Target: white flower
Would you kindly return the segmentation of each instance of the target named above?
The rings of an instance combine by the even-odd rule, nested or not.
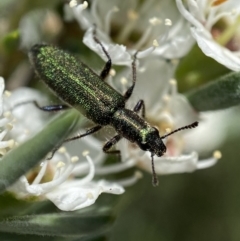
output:
[[[175,80],[166,81],[172,74],[174,69],[172,64],[149,58],[145,60],[145,68],[141,67],[143,73],[139,72],[137,76],[136,90],[134,90],[131,106],[135,105],[139,99],[144,99],[146,106],[146,118],[151,124],[159,129],[161,137],[171,131],[199,120],[199,125],[201,129],[201,134],[205,135],[211,145],[207,147],[212,150],[223,140],[224,135],[217,128],[210,130],[206,128],[209,122],[216,126],[221,123],[221,118],[217,123],[215,117],[215,123],[210,119],[205,123],[200,114],[194,111],[185,97],[177,92],[177,84]],[[207,168],[215,164],[221,155],[219,152],[214,152],[213,156],[207,159],[199,160],[199,155],[196,150],[198,145],[202,145],[205,140],[192,130],[185,130],[172,135],[163,140],[167,148],[167,152],[161,157],[154,156],[155,170],[157,174],[167,174],[187,172],[192,172],[198,169]],[[135,161],[136,165],[150,172],[152,171],[151,162],[151,153],[142,151],[135,145],[124,140],[119,142],[118,147],[121,151],[123,159],[128,162]],[[141,64],[144,66],[144,60]],[[201,153],[205,154],[203,149]],[[193,139],[196,142],[192,143]]]
[[[239,1],[235,0],[222,1],[196,0],[187,0],[187,9],[183,4],[182,0],[176,0],[177,5],[179,10],[184,17],[191,23],[191,31],[192,35],[196,40],[199,46],[204,53],[208,56],[214,59],[231,70],[236,71],[240,71],[240,53],[239,36],[237,36],[237,31],[239,34],[240,12],[240,6]],[[221,19],[227,20],[227,26],[224,31],[218,30],[215,26]]]
[[[8,141],[3,140],[12,128],[13,127],[12,123],[13,119],[10,112],[2,112],[4,111],[3,102],[3,92],[5,87],[4,80],[0,75],[0,117],[1,115],[0,122],[0,155],[3,155],[12,148],[14,147],[15,143],[13,139],[6,140]],[[7,96],[7,93],[6,94]]]
[[[20,44],[20,48],[25,49],[29,49],[35,44],[42,42],[50,42],[61,32],[62,28],[62,24],[60,19],[58,15],[54,12],[48,9],[37,9],[32,11],[31,11],[24,15],[21,19],[19,23]]]
[[[151,53],[165,58],[177,58],[181,57],[187,53],[193,44],[193,40],[188,31],[187,25],[180,17],[173,6],[168,4],[168,1],[151,1],[151,5],[146,1],[137,6],[139,1],[134,1],[126,2],[117,0],[113,1],[107,0],[96,0],[91,2],[91,9],[88,9],[88,2],[86,1],[79,5],[73,0],[70,4],[65,6],[66,18],[68,20],[72,19],[71,13],[83,30],[86,30],[83,41],[87,46],[98,54],[102,59],[107,60],[100,46],[95,43],[92,32],[94,23],[97,25],[97,36],[105,47],[112,59],[112,62],[117,65],[130,65],[132,61],[130,56],[137,51],[139,51],[138,58],[147,56]]]
[[[9,190],[16,192],[18,195],[23,196],[35,195],[36,196],[46,196],[50,200],[60,209],[66,211],[72,211],[86,207],[92,205],[96,200],[101,193],[121,194],[125,191],[121,186],[116,183],[111,183],[104,180],[101,180],[97,182],[92,181],[95,173],[95,167],[93,162],[91,158],[87,155],[86,156],[88,163],[89,167],[89,172],[86,176],[81,179],[70,179],[73,170],[75,167],[75,163],[79,159],[75,157],[70,158],[70,157],[63,147],[59,151],[62,156],[59,162],[59,153],[54,155],[54,157],[49,161],[45,161],[41,164],[41,168],[32,183],[30,184],[26,177],[26,176],[21,177],[19,181],[14,184]],[[47,173],[47,171],[50,172],[50,171],[54,173],[52,180],[45,182],[41,182],[43,178]]]
[[[4,98],[4,107],[5,113],[12,117],[13,121],[13,127],[11,131],[10,135],[17,143],[21,143],[25,141],[40,130],[46,123],[50,116],[48,114],[38,110],[35,105],[31,103],[20,105],[19,104],[31,101],[36,101],[40,103],[46,103],[46,100],[41,93],[35,90],[28,88],[20,88],[12,92],[7,92],[10,94]]]
[[[103,180],[93,181],[95,174],[95,165],[98,163],[94,163],[85,151],[84,157],[86,155],[87,162],[78,165],[78,157],[69,155],[65,148],[61,147],[50,161],[45,160],[38,166],[22,177],[7,190],[14,192],[18,197],[38,196],[41,198],[45,197],[52,201],[59,209],[66,211],[71,211],[86,207],[93,204],[101,193],[122,194],[124,191],[122,185],[131,185],[135,179],[131,178],[127,182],[124,180],[118,182],[110,182]],[[38,92],[27,88],[18,89],[12,93],[6,92],[3,107],[2,96],[4,88],[4,80],[0,77],[0,115],[5,108],[6,117],[0,119],[0,127],[5,128],[0,134],[0,149],[2,156],[15,146],[15,143],[21,143],[25,141],[31,136],[42,128],[46,122],[48,114],[39,110],[31,103],[26,104],[25,102],[36,100],[40,104],[44,99]],[[82,178],[75,178],[74,173],[74,168],[77,175],[86,176]],[[7,141],[1,140],[5,137],[14,138]],[[80,151],[82,151],[83,146],[78,146],[78,156]],[[100,159],[102,160],[103,155],[99,155]]]

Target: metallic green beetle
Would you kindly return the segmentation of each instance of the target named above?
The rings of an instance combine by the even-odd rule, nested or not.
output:
[[[80,138],[98,131],[104,126],[109,125],[116,129],[117,134],[104,145],[103,151],[107,153],[120,153],[119,150],[110,151],[111,147],[114,145],[123,137],[136,144],[143,150],[151,152],[152,162],[153,184],[156,187],[158,181],[154,166],[153,155],[160,157],[166,152],[166,147],[163,142],[162,139],[180,130],[197,127],[198,123],[196,122],[178,129],[161,137],[157,129],[149,124],[145,119],[145,106],[143,100],[139,100],[133,110],[125,109],[125,102],[131,97],[136,81],[136,54],[134,55],[132,65],[133,83],[123,96],[104,81],[108,75],[112,65],[110,57],[103,45],[96,36],[96,30],[94,30],[93,37],[96,43],[100,45],[108,60],[100,75],[98,75],[87,66],[70,54],[53,46],[42,44],[33,45],[29,53],[29,58],[37,74],[52,91],[68,105],[56,105],[41,107],[35,103],[39,108],[45,111],[54,111],[66,109],[70,106],[75,108],[92,121],[97,124],[85,133],[66,140],[64,141],[69,141]],[[137,113],[142,112],[140,117]]]

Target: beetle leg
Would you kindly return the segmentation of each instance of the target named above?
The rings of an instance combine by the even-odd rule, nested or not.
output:
[[[55,105],[43,106],[42,107],[36,102],[38,101],[27,101],[20,103],[14,106],[13,109],[14,109],[19,106],[31,103],[33,104],[39,109],[43,111],[50,112],[59,111],[71,108],[70,106],[62,104]]]
[[[102,71],[101,70],[100,78],[103,80],[107,77],[109,73],[112,66],[112,62],[110,56],[105,48],[98,38],[97,39],[96,32],[96,25],[94,25],[93,34],[93,38],[96,43],[99,44],[102,49],[102,50],[106,56],[108,60],[105,65]]]
[[[133,110],[135,111],[133,112],[139,112],[141,109],[142,111],[141,115],[144,119],[145,117],[145,104],[143,100],[139,100]]]
[[[98,125],[96,126],[95,126],[87,130],[84,134],[80,134],[78,135],[64,140],[64,144],[66,142],[72,141],[78,139],[79,139],[86,136],[94,133],[98,131],[103,127],[99,125]]]
[[[116,150],[110,151],[108,150],[110,149],[123,137],[120,135],[116,135],[108,141],[103,147],[103,151],[106,153],[111,154],[116,154],[120,155],[120,150]]]
[[[103,127],[99,125],[96,125],[98,126],[94,126],[93,128],[87,130],[85,133],[81,134],[78,135],[64,140],[62,143],[54,148],[51,153],[51,156],[47,158],[47,160],[51,160],[55,153],[60,147],[63,143],[72,141],[78,139],[79,139],[86,136],[94,133],[98,131]]]
[[[43,107],[39,106],[39,104],[35,101],[33,101],[33,103],[38,109],[49,112],[55,111],[59,111],[64,110],[71,108],[70,106],[62,104],[60,105],[61,104],[56,105],[42,106]]]
[[[136,80],[136,60],[137,52],[136,52],[133,57],[132,68],[132,79],[133,83],[125,93],[123,97],[125,98],[125,101],[127,101],[131,96],[135,86]]]

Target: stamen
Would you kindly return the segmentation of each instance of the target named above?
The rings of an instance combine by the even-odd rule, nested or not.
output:
[[[151,46],[153,47],[150,47],[142,51],[139,51],[138,54],[138,59],[147,57],[148,56],[155,50],[156,46]]]
[[[92,2],[91,10],[91,14],[93,17],[94,23],[97,23],[99,28],[102,29],[102,24],[101,20],[98,15],[97,10],[97,5],[99,1],[100,0],[96,0]]]
[[[149,23],[150,23],[154,26],[160,25],[162,22],[162,20],[156,17],[151,18],[149,19]]]
[[[138,14],[132,10],[129,10],[128,12],[128,16],[129,20],[128,24],[124,26],[123,30],[122,30],[117,38],[118,38],[118,42],[122,43],[125,42],[125,39],[128,39],[129,36],[132,32],[135,27],[136,21],[138,18]]]
[[[58,150],[59,153],[63,154],[67,152],[66,148],[64,147],[60,147]]]
[[[42,189],[42,194],[43,194],[49,191],[49,190],[54,188],[58,186],[67,180],[70,175],[71,174],[74,167],[75,166],[70,163],[72,162],[68,162],[71,164],[66,165],[65,163],[61,162],[60,161],[57,165],[57,167],[58,167],[54,176],[53,180],[48,182],[37,185]],[[61,173],[60,175],[60,171],[62,171]]]
[[[95,166],[91,158],[89,157],[91,156],[86,155],[87,160],[89,165],[89,171],[88,175],[83,178],[79,180],[78,181],[78,185],[84,185],[84,184],[89,182],[92,181],[93,177],[94,179],[95,171]]]
[[[107,166],[97,167],[95,172],[99,175],[105,175],[117,173],[121,172],[130,168],[136,165],[136,160],[134,159],[130,159],[127,161],[123,162],[115,164],[114,164]]]
[[[165,26],[172,26],[172,21],[169,19],[165,19]]]
[[[129,20],[137,20],[139,17],[138,13],[135,11],[131,9],[131,10],[128,11],[128,16]]]
[[[13,147],[15,142],[13,141],[15,140],[9,140],[7,141],[2,141],[1,140],[0,145],[1,150],[3,148],[8,148],[6,147],[12,148]]]
[[[48,163],[49,162],[45,161],[43,162],[42,162],[40,166],[41,166],[41,168],[39,172],[38,173],[38,174],[32,183],[32,185],[38,184],[40,183],[42,179],[45,174],[47,167]]]
[[[89,153],[89,152],[90,151],[86,150],[82,152],[82,154],[85,158]]]
[[[74,163],[78,161],[79,161],[79,160],[78,156],[74,156],[71,158],[71,162]]]
[[[0,119],[0,127],[3,127],[9,123],[9,119],[5,118],[1,118],[3,119]]]
[[[166,133],[170,133],[171,132],[171,128],[167,128],[165,129]]]
[[[110,11],[109,10],[106,16],[105,23],[105,31],[108,36],[110,32],[111,19],[114,12],[115,13],[119,11],[118,7],[114,6]]]
[[[6,129],[0,133],[0,141],[2,141],[4,137],[5,137],[8,132],[8,130]]]
[[[143,177],[143,175],[140,171],[136,171],[132,177],[127,178],[115,181],[118,185],[125,187],[131,186],[137,182],[137,181]]]
[[[92,24],[90,24],[86,17],[86,14],[84,12],[85,8],[86,10],[88,6],[88,2],[86,1],[84,1],[83,4],[77,4],[74,8],[73,6],[72,10],[76,19],[81,26],[85,29],[86,29],[92,26]]]
[[[0,149],[0,156],[4,156],[7,152],[5,149]]]
[[[153,41],[153,46],[155,47],[159,47],[159,44],[157,40],[155,38]]]
[[[159,37],[158,38],[159,45],[163,45],[163,47],[165,43],[168,39],[170,34],[170,30],[172,26],[172,21],[169,19],[165,19],[165,21],[164,26],[166,27],[164,33],[164,34]]]
[[[65,166],[65,163],[61,161],[59,162],[58,162],[56,167],[59,168],[61,168]]]
[[[116,75],[116,71],[114,69],[110,69],[109,75],[113,77]]]
[[[152,26],[149,26],[144,32],[144,33],[138,41],[133,47],[133,48],[138,50],[139,49],[145,44],[150,37],[153,29]]]
[[[12,130],[13,126],[11,123],[7,123],[6,128],[8,131]]]
[[[177,66],[179,63],[179,59],[171,59],[170,62],[171,60],[171,64]]]
[[[161,24],[162,22],[162,20],[158,18],[154,17],[154,18],[149,19],[149,24],[150,22],[151,26],[147,28],[144,32],[144,33],[135,45],[134,48],[135,49],[139,49],[150,39],[153,28],[152,26],[156,26]],[[153,45],[154,47],[158,47],[158,43],[155,43],[158,41],[154,40]]]
[[[120,79],[120,81],[122,85],[126,85],[128,82],[127,78],[123,77]]]
[[[121,77],[120,81],[121,83],[121,92],[123,93],[127,91],[127,87],[128,81],[126,77]]]
[[[72,8],[78,5],[78,4],[77,0],[72,0],[69,2],[69,6]]]
[[[213,157],[211,158],[207,158],[209,159],[202,160],[197,163],[197,169],[203,169],[208,168],[216,164],[216,163],[222,156],[222,155],[220,151],[216,151],[213,153]]]
[[[229,1],[227,0],[217,0],[213,1],[211,5],[214,6],[218,6],[225,2]]]
[[[6,97],[10,97],[12,93],[9,91],[6,90],[5,89],[4,94]]]
[[[222,157],[222,153],[220,151],[216,150],[213,154],[213,157],[217,159],[220,159]]]
[[[170,79],[169,82],[170,86],[171,90],[170,88],[171,93],[171,97],[174,98],[177,94],[177,81],[174,79]]]
[[[166,104],[170,101],[171,97],[169,95],[165,94],[162,98],[162,99],[164,102],[164,104]]]
[[[86,194],[87,198],[90,199],[94,199],[94,195],[90,192]]]
[[[12,139],[8,141],[8,146],[9,148],[13,148],[15,143],[16,142]]]
[[[12,117],[12,113],[9,111],[7,111],[3,113],[3,116],[6,118],[10,119]]]

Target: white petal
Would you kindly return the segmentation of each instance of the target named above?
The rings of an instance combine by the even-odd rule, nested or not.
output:
[[[31,103],[27,104],[21,105],[13,109],[12,113],[16,121],[14,122],[14,126],[10,133],[10,137],[14,138],[17,142],[21,143],[34,134],[39,131],[39,129],[43,127],[49,117],[46,113],[38,109]],[[29,101],[35,100],[41,105],[44,99],[42,95],[38,92],[28,88],[21,88],[12,92],[12,95],[5,100],[5,107],[12,108],[18,104]]]
[[[137,76],[137,83],[134,89],[133,95],[131,97],[129,101],[135,105],[141,99],[145,100],[146,109],[149,113],[152,108],[157,105],[158,105],[161,100],[161,98],[168,90],[168,80],[172,77],[173,71],[172,66],[165,61],[160,59],[156,57],[150,57],[145,59],[140,62],[144,66],[144,70],[141,71],[141,65],[138,69]],[[129,77],[129,82],[132,81]]]
[[[26,196],[30,194],[32,195],[36,195],[37,196],[42,194],[42,188],[38,185],[30,185],[28,182],[28,181],[25,176],[22,176],[20,179],[9,188],[7,189],[10,191],[12,191],[16,193],[17,195],[22,196]]]
[[[192,152],[191,154],[187,155],[183,155],[175,157],[164,156],[162,157],[154,157],[155,169],[156,173],[159,174],[163,175],[168,174],[179,173],[192,172],[196,170],[197,169],[198,155],[196,152]],[[140,163],[139,161],[140,166],[149,171],[150,173],[152,170],[151,165],[151,161],[150,154],[147,160],[146,156]]]
[[[198,113],[194,111],[190,104],[186,98],[185,96],[178,94],[170,100],[169,108],[170,114],[171,112],[174,117],[174,120],[176,127],[180,127],[189,124],[198,120]]]
[[[3,92],[5,88],[5,85],[4,78],[0,76],[0,117],[2,115],[3,111],[3,102],[2,98]]]
[[[206,30],[201,29],[191,28],[191,31],[193,36],[196,40],[198,44],[198,45],[204,53],[205,54],[210,57],[214,59],[221,64],[234,71],[240,71],[240,58],[234,55],[234,52],[232,52],[226,48],[218,44]]]
[[[72,10],[75,17],[82,29],[86,30],[86,29],[90,28],[93,24],[91,17],[88,10],[86,10],[87,5],[85,0],[83,3],[84,4],[80,4],[75,7],[72,7]]]
[[[195,152],[192,153],[188,155],[183,155],[176,157],[171,157],[165,156],[167,157],[156,158],[155,163],[155,167],[157,175],[158,174],[168,174],[179,173],[192,172],[196,170],[197,168],[198,156],[199,155]]]
[[[103,192],[114,194],[121,194],[125,191],[122,187],[116,184],[109,183],[103,180],[95,183],[89,183],[83,186],[79,186],[77,180],[73,181],[69,181],[65,183],[58,188],[46,194],[47,198],[51,200],[58,208],[64,211],[72,211],[80,209],[91,205],[95,202],[99,195]]]
[[[171,40],[167,41],[167,43],[159,47],[154,50],[153,54],[161,56],[161,57],[169,59],[180,58],[186,55],[192,47],[195,41],[190,35],[187,35],[184,37],[175,36],[175,38]]]
[[[178,8],[180,12],[189,22],[195,26],[200,29],[203,29],[203,25],[188,11],[186,9],[182,1],[183,0],[176,0],[176,3]]]
[[[200,153],[209,153],[213,150],[218,149],[225,139],[228,131],[231,124],[229,121],[232,112],[231,108],[227,110],[215,111],[210,112],[206,112],[200,113],[199,122],[199,126],[189,131],[184,134],[185,151],[189,152],[194,150]]]
[[[197,169],[203,169],[208,168],[216,164],[218,160],[219,159],[217,159],[213,157],[211,158],[205,159],[198,162],[197,165]]]
[[[97,34],[99,39],[111,57],[112,61],[113,64],[120,65],[125,65],[130,66],[132,62],[131,56],[127,51],[125,46],[124,45],[114,44],[110,42],[107,35],[99,30],[98,29],[98,34]],[[86,32],[83,39],[83,43],[86,45],[95,52],[105,61],[107,61],[107,57],[106,56],[101,48],[101,46],[94,41],[92,32],[92,28],[89,28]]]
[[[163,43],[159,42],[159,47],[157,47],[153,53],[154,54],[162,56],[164,58],[172,59],[175,58],[179,58],[185,56],[189,51],[192,47],[195,42],[195,41],[191,34],[189,27],[189,23],[187,22],[182,18],[181,17],[174,25],[170,27],[168,34],[168,36],[166,39]],[[158,38],[157,39],[158,41],[162,41]],[[161,34],[160,37],[162,37]]]

